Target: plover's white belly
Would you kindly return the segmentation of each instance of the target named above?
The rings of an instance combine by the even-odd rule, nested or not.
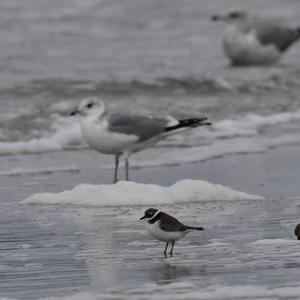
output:
[[[129,135],[115,132],[111,132],[107,130],[108,126],[105,122],[99,123],[93,123],[88,121],[81,122],[81,131],[84,139],[89,146],[95,149],[100,152],[107,154],[120,154],[124,152],[131,152],[132,148],[135,146],[137,141],[138,141],[138,137],[134,135]]]
[[[155,238],[161,241],[169,243],[173,241],[175,241],[183,237],[187,232],[185,231],[179,231],[181,232],[175,231],[164,231],[159,228],[159,224],[157,223],[160,221],[158,221],[153,224],[146,223],[146,228],[150,235],[151,235]]]
[[[279,50],[273,45],[262,45],[256,37],[254,30],[247,33],[244,33],[234,28],[229,28],[226,32],[224,37],[223,44],[224,51],[226,55],[230,58],[233,63],[238,64],[270,64],[274,62],[279,58],[281,54]]]

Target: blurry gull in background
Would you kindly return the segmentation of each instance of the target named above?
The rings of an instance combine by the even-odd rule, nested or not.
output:
[[[71,115],[78,114],[82,116],[81,123],[81,131],[84,139],[90,147],[102,153],[115,155],[115,162],[114,183],[118,182],[118,173],[119,157],[124,154],[126,173],[126,180],[129,180],[129,165],[128,161],[131,154],[151,146],[156,142],[168,136],[182,131],[183,130],[200,126],[206,126],[210,124],[205,117],[177,120],[170,116],[156,117],[118,113],[109,114],[103,101],[96,97],[89,97],[81,101],[78,107]]]
[[[258,17],[252,16],[246,11],[241,10],[239,11],[233,11],[224,15],[215,15],[211,17],[211,21],[222,21],[227,24],[224,37],[223,44],[224,52],[231,61],[232,65],[262,65],[275,63],[281,56],[285,52],[300,38],[300,27],[296,28],[287,27],[279,22],[278,20],[264,19]]]

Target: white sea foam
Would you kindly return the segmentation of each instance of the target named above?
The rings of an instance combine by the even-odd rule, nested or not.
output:
[[[24,204],[67,204],[80,205],[103,206],[142,205],[155,205],[179,203],[199,202],[210,201],[243,200],[259,200],[264,198],[258,196],[249,194],[231,189],[231,188],[220,185],[198,180],[181,180],[171,186],[167,187],[151,184],[145,184],[121,181],[114,185],[99,185],[83,184],[79,185],[72,190],[66,191],[59,193],[44,193],[31,196],[23,201]]]
[[[267,149],[265,145],[246,138],[235,138],[237,139],[225,140],[220,140],[210,145],[204,146],[199,146],[181,149],[178,151],[172,151],[161,155],[155,159],[140,161],[133,160],[131,163],[131,167],[145,167],[165,165],[175,165],[194,162],[199,162],[215,158],[221,157],[225,155],[239,153],[239,154],[254,153],[263,152]]]
[[[289,135],[269,137],[265,134],[261,134],[261,128],[272,126],[281,125],[285,123],[292,124],[300,120],[300,110],[293,112],[286,112],[265,116],[254,114],[250,114],[243,116],[238,116],[233,119],[222,120],[218,122],[213,122],[213,126],[206,128],[196,129],[188,131],[184,135],[180,134],[169,137],[167,140],[160,142],[162,146],[173,146],[168,153],[152,160],[142,162],[138,161],[133,162],[131,166],[140,167],[179,164],[207,160],[230,154],[264,152],[271,148],[291,144],[300,143],[300,137],[297,130],[291,131]],[[60,151],[76,147],[87,147],[81,136],[79,123],[71,118],[67,119],[54,114],[52,118],[52,123],[50,133],[41,138],[36,138],[26,141],[6,142],[4,141],[0,142],[0,154],[42,153],[52,151]],[[64,110],[65,103],[60,109]],[[173,147],[180,147],[179,151]],[[182,145],[188,146],[185,149]]]
[[[80,146],[84,145],[80,132],[80,128],[79,124],[72,124],[60,129],[55,133],[49,137],[37,138],[28,141],[6,142],[0,142],[0,154],[10,154],[33,153],[40,153],[54,151],[58,151],[70,148],[76,146]]]
[[[184,136],[180,135],[175,135],[171,137],[171,142],[167,140],[163,142],[171,145],[182,144],[182,140],[186,141],[189,140],[193,144],[197,145],[204,138],[213,139],[227,139],[239,137],[245,137],[249,138],[261,135],[260,130],[263,127],[280,125],[286,123],[295,123],[295,121],[300,121],[300,110],[292,112],[285,112],[269,115],[261,115],[252,113],[245,115],[239,115],[232,119],[225,119],[218,122],[213,122],[212,126],[208,128],[203,128],[195,130],[188,131]]]
[[[284,112],[266,116],[251,113],[246,115],[242,117],[240,116],[235,119],[231,120],[225,120],[218,122],[215,126],[216,131],[219,132],[225,131],[227,133],[233,135],[243,135],[241,136],[250,135],[256,135],[259,128],[263,126],[267,126],[285,123],[291,122],[295,120],[300,120],[300,110],[292,112]]]
[[[145,167],[166,165],[177,165],[186,163],[199,162],[225,156],[231,154],[248,154],[265,152],[275,147],[286,145],[298,144],[300,140],[300,135],[292,135],[278,138],[257,138],[253,139],[243,138],[235,138],[222,140],[218,140],[213,144],[205,146],[199,146],[182,149],[179,151],[174,151],[163,154],[154,159],[141,161],[132,160],[131,165],[133,167]],[[114,166],[110,166],[111,169]]]

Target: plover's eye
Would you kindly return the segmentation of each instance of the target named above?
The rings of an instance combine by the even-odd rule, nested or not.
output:
[[[87,108],[91,108],[93,105],[93,103],[89,103],[87,106]]]

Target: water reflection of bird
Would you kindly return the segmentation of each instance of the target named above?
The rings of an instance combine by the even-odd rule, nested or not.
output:
[[[191,276],[193,272],[191,267],[183,266],[174,266],[167,264],[162,264],[150,270],[149,276],[150,276],[152,281],[159,282],[166,282],[181,279],[179,278]],[[197,275],[199,275],[198,269],[197,271]]]

